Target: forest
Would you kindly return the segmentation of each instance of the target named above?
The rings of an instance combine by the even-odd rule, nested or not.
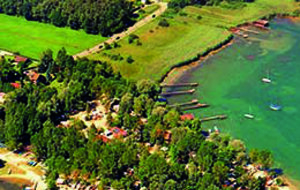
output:
[[[134,23],[132,19],[134,9],[133,7],[133,3],[126,0],[100,0],[102,1],[68,0],[63,1],[57,0],[0,0],[0,13],[4,13],[8,15],[22,16],[31,21],[35,21],[47,23],[51,23],[56,26],[61,27],[68,26],[75,30],[82,29],[91,34],[97,34],[99,33],[104,36],[107,36],[125,29]]]
[[[168,4],[169,7],[172,8],[182,8],[189,5],[198,5],[203,6],[201,5],[213,6],[218,5],[222,2],[225,2],[233,4],[237,3],[248,2],[254,2],[254,0],[171,0]]]
[[[44,162],[48,167],[46,180],[50,189],[57,189],[56,180],[60,175],[68,176],[70,181],[79,181],[83,184],[95,184],[96,180],[100,182],[96,188],[103,189],[110,187],[117,189],[139,189],[143,187],[149,189],[196,189],[205,190],[246,188],[253,189],[264,189],[266,178],[253,178],[245,168],[249,164],[256,164],[263,168],[271,168],[273,161],[270,151],[250,150],[249,155],[242,141],[232,139],[228,136],[216,133],[209,134],[203,130],[199,119],[189,120],[181,120],[182,113],[175,108],[170,108],[163,102],[158,101],[158,96],[161,90],[157,83],[149,80],[144,80],[133,82],[123,79],[119,73],[115,73],[110,65],[106,63],[84,59],[74,60],[72,56],[67,55],[65,48],[58,52],[56,59],[52,57],[53,52],[48,50],[42,54],[41,59],[36,70],[43,76],[43,80],[39,80],[36,84],[32,83],[25,74],[29,69],[28,64],[22,63],[16,68],[7,60],[1,58],[0,65],[6,67],[0,74],[2,86],[6,83],[19,82],[22,86],[16,89],[6,88],[7,95],[6,100],[1,109],[0,116],[1,138],[10,150],[19,149],[30,144],[38,160]],[[108,142],[99,137],[104,135],[104,131],[96,129],[93,125],[89,128],[87,136],[81,131],[88,128],[82,121],[75,121],[70,127],[61,127],[59,122],[67,120],[71,114],[79,110],[90,110],[89,100],[99,99],[104,95],[110,101],[118,99],[120,108],[116,117],[107,117],[110,127],[116,126],[128,132],[126,137],[114,139]],[[171,138],[166,138],[166,133],[171,133]],[[155,148],[159,147],[157,151],[151,152]]]

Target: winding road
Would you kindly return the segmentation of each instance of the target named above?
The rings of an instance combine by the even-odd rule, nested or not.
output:
[[[116,34],[115,34],[110,38],[104,42],[101,43],[89,49],[72,56],[75,58],[84,57],[94,53],[100,52],[103,49],[98,47],[100,47],[100,46],[104,47],[104,43],[111,44],[116,41],[118,41],[122,39],[135,31],[146,24],[150,22],[154,19],[151,15],[155,15],[155,18],[159,16],[164,13],[167,9],[167,3],[163,2],[158,2],[157,4],[161,7],[153,13],[149,15],[143,19],[134,24],[133,26],[128,28],[126,31]]]

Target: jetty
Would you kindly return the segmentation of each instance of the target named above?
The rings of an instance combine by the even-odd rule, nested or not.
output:
[[[159,95],[161,96],[170,96],[179,95],[192,94],[197,90],[194,89],[189,90],[180,91],[166,92]]]
[[[222,120],[227,119],[227,115],[217,115],[215,116],[209,117],[201,119],[199,120],[202,122],[214,120]]]
[[[193,106],[185,107],[181,109],[183,111],[196,109],[209,107],[209,105],[207,104],[203,104],[199,103]]]
[[[257,31],[252,30],[242,27],[241,26],[240,30],[251,33],[255,34],[259,34],[259,32]]]
[[[170,105],[170,107],[179,107],[193,105],[198,103],[198,100],[197,99],[193,99],[193,100],[188,102],[177,104]]]
[[[184,83],[170,84],[163,83],[159,85],[162,87],[194,87],[198,86],[198,83]]]

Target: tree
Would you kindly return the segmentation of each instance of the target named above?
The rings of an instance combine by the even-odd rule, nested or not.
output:
[[[47,50],[46,51],[42,53],[40,65],[38,66],[40,74],[41,73],[43,73],[47,71],[48,68],[50,73],[51,68],[53,65],[53,54],[52,50],[49,49]]]
[[[158,94],[160,92],[160,88],[158,84],[153,81],[149,80],[144,80],[146,79],[142,80],[141,80],[137,82],[137,89],[138,93],[143,94],[145,94],[149,96],[149,98],[155,98]]]
[[[137,175],[141,181],[148,181],[150,177],[156,175],[160,175],[167,174],[168,172],[168,164],[167,164],[165,159],[156,153],[153,154],[149,156],[146,156],[142,157],[140,161]]]
[[[167,181],[164,186],[164,190],[177,190],[178,188],[177,189],[178,185],[177,182],[171,179]]]
[[[173,109],[169,111],[168,112],[168,113],[164,115],[163,121],[165,125],[171,128],[174,128],[178,126],[178,123],[180,119],[180,115],[178,111],[174,109]]]
[[[227,177],[229,170],[229,168],[222,162],[218,161],[216,162],[215,162],[212,168],[212,173],[215,179],[215,183],[213,184],[217,184],[222,185]]]
[[[132,56],[128,56],[126,60],[128,64],[129,63],[130,64],[134,62],[134,58],[133,60]]]

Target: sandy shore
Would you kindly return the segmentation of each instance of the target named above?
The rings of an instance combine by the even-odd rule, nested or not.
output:
[[[15,184],[21,187],[24,185],[27,186],[31,186],[34,184],[31,181],[20,177],[6,176],[0,176],[0,181],[9,182],[7,183]]]

